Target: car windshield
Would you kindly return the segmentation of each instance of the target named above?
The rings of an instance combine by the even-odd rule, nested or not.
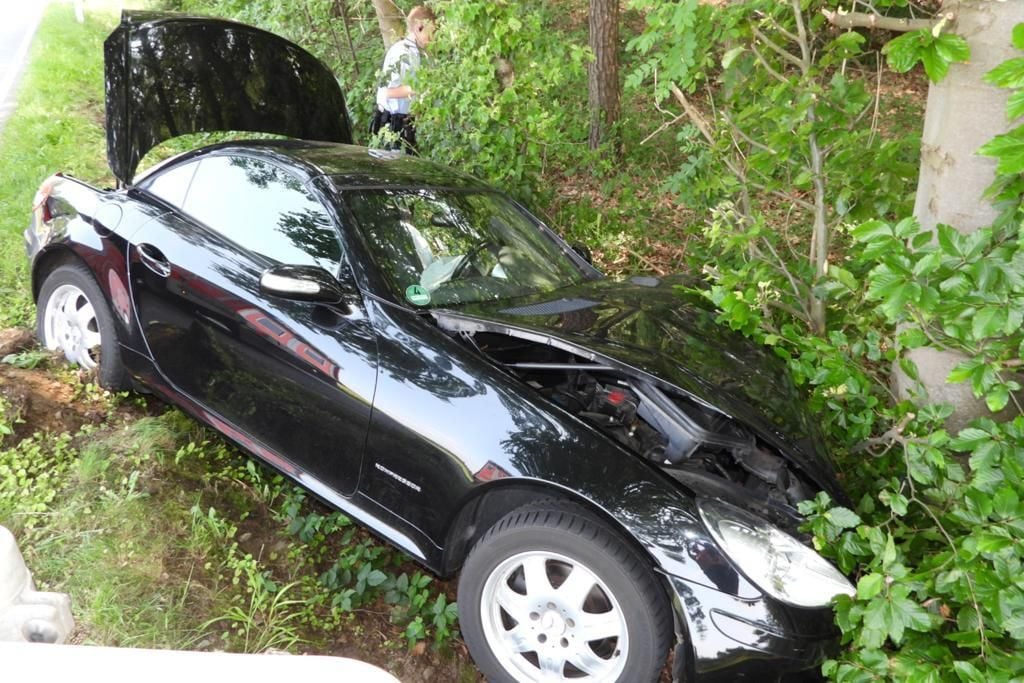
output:
[[[512,298],[556,289],[578,283],[585,278],[584,273],[558,243],[543,230],[537,221],[499,193],[421,188],[417,189],[361,190],[345,192],[344,200],[356,219],[359,230],[379,271],[399,298],[417,307],[429,307]]]

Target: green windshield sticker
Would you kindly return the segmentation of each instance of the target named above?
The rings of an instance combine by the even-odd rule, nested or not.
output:
[[[431,299],[429,291],[425,288],[419,285],[413,285],[409,286],[406,290],[405,295],[407,300],[414,305],[420,306],[424,306],[430,303]]]

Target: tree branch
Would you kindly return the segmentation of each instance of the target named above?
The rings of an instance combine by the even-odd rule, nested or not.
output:
[[[714,138],[707,123],[699,112],[688,100],[683,92],[674,83],[670,87],[671,93],[683,108],[686,114],[708,142],[713,144]]]
[[[664,122],[654,131],[642,140],[639,145],[644,145],[659,134],[664,130],[674,125],[682,119],[688,117],[685,112],[682,114],[676,115],[672,120]]]
[[[888,17],[877,13],[845,12],[823,9],[822,13],[830,24],[841,29],[863,28],[887,30],[897,32],[908,32],[923,29],[932,29],[942,21],[951,22],[957,17],[953,11],[931,19],[916,19]]]
[[[767,70],[770,75],[780,82],[785,84],[789,83],[788,79],[770,65],[755,45],[751,44],[751,49],[761,66]]]
[[[786,61],[799,67],[801,63],[800,59],[793,55],[773,41],[756,27],[752,27],[755,37]]]
[[[753,139],[744,132],[732,119],[727,112],[723,111],[722,115],[725,120],[739,136],[742,139],[754,147],[772,155],[776,155],[779,153],[770,147]]]

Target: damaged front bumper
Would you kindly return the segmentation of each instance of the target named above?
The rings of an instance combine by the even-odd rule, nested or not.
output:
[[[755,681],[762,683],[779,681],[820,680],[820,663],[837,649],[838,635],[831,608],[804,609],[785,605],[767,596],[754,599],[746,599],[679,577],[663,575],[673,603],[678,635],[673,668],[673,680],[679,682],[722,683],[736,681]]]

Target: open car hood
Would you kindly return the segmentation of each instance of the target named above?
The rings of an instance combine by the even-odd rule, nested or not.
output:
[[[121,23],[105,41],[106,114],[108,161],[114,176],[123,184],[130,184],[140,159],[157,144],[174,137],[197,132],[237,130],[277,134],[295,138],[352,143],[352,135],[343,93],[331,71],[314,56],[283,38],[246,25],[228,21],[158,12],[124,11]]]
[[[697,295],[680,292],[676,285],[693,285],[693,281],[679,277],[662,278],[636,277],[623,281],[603,279],[516,301],[474,304],[433,312],[439,318],[461,319],[468,329],[488,329],[605,357],[654,378],[741,422],[794,461],[827,490],[837,490],[819,426],[810,418],[781,360],[764,347],[755,344],[717,322],[713,307]],[[442,327],[453,329],[453,324],[441,322]]]

